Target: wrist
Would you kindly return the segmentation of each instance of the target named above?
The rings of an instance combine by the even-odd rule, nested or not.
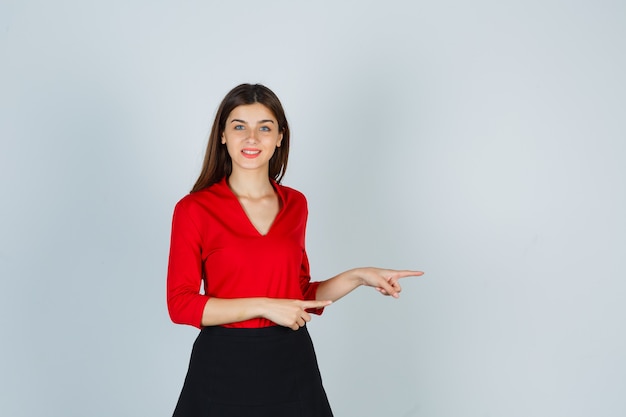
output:
[[[252,300],[254,301],[253,306],[253,310],[255,317],[262,318],[267,318],[267,315],[269,310],[268,306],[269,302],[270,299],[266,297],[259,297],[257,298],[253,298]]]
[[[348,271],[349,275],[349,280],[354,283],[355,288],[359,286],[361,286],[365,285],[365,281],[363,278],[364,274],[363,273],[363,269],[365,268],[358,267],[360,268],[355,268]]]

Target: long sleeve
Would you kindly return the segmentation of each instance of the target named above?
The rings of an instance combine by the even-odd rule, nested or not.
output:
[[[319,287],[320,282],[311,282],[310,269],[308,258],[305,249],[303,252],[303,257],[300,275],[300,286],[302,291],[303,299],[306,300],[316,300],[316,296],[318,285]],[[308,312],[320,315],[324,312],[324,308],[317,309],[307,309]]]
[[[169,260],[167,278],[167,301],[169,313],[173,322],[180,324],[186,324],[201,328],[202,313],[209,297],[201,294],[200,290],[203,278],[202,271],[202,249],[200,232],[190,215],[188,204],[183,200],[176,205],[173,216]]]
[[[317,288],[320,282],[310,282],[311,278],[310,275],[310,268],[308,258],[306,251],[303,251],[303,257],[300,275],[300,286],[302,291],[303,299],[306,300],[315,300]]]

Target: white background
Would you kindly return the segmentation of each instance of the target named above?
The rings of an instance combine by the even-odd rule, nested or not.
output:
[[[310,323],[327,391],[337,417],[626,416],[626,285],[624,281],[626,266],[626,3],[619,1],[341,1],[9,1],[0,1],[0,415],[77,417],[170,416],[182,384],[196,329],[171,324],[165,307],[165,278],[172,208],[196,180],[215,109],[226,92],[241,82],[264,82],[282,99],[293,131],[291,158],[285,184],[302,190],[309,199],[308,249],[315,279],[323,279],[348,268],[365,265],[423,269],[425,277],[405,280],[401,299],[384,298],[371,289],[359,289]]]

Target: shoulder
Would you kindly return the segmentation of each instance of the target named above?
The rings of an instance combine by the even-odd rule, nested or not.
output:
[[[219,206],[221,202],[223,202],[226,194],[221,183],[217,183],[198,191],[190,193],[185,196],[178,201],[175,206],[175,212],[183,212],[191,215],[199,211],[206,211],[207,208],[212,207]]]
[[[307,201],[305,195],[301,192],[293,188],[280,184],[276,184],[277,188],[282,195],[285,201],[307,205]]]

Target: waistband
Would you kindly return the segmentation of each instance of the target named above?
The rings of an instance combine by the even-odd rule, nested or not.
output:
[[[260,338],[278,336],[292,335],[301,332],[308,333],[306,325],[297,330],[282,326],[277,325],[258,328],[230,328],[219,326],[211,326],[203,327],[200,332],[200,334],[221,336],[244,337],[256,337]]]

